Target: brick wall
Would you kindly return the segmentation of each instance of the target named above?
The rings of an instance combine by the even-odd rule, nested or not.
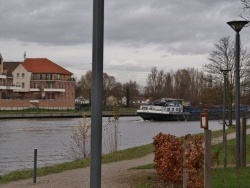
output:
[[[75,105],[73,100],[39,100],[33,101],[27,100],[9,99],[0,99],[0,110],[20,110],[30,108],[34,108],[53,109],[75,109]]]

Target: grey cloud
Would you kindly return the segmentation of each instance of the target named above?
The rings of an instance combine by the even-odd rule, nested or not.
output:
[[[233,0],[174,0],[176,1],[168,0],[126,0],[110,0],[105,2],[105,42],[110,44],[115,43],[125,44],[134,48],[138,48],[144,45],[155,44],[164,49],[170,53],[206,53],[207,48],[200,48],[212,40],[218,40],[218,33],[224,33],[222,25],[225,24],[225,19],[229,17],[235,18],[239,13],[239,9],[240,3]],[[24,42],[29,42],[38,43],[41,45],[70,45],[87,43],[91,43],[92,39],[92,1],[72,0],[73,1],[63,0],[13,0],[9,1],[1,0],[0,15],[1,28],[0,31],[0,38],[6,38]],[[194,45],[190,50],[190,44]]]

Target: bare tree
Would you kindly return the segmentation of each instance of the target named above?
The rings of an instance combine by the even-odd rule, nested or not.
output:
[[[180,69],[175,72],[174,77],[174,96],[177,98],[183,99],[190,102],[193,105],[198,104],[200,101],[200,95],[204,85],[204,77],[203,73],[193,68],[190,68],[186,69]]]
[[[242,7],[245,13],[246,11],[247,13],[247,15],[241,15],[239,16],[246,20],[250,20],[250,0],[241,0],[243,7]]]
[[[165,74],[164,81],[164,91],[163,91],[165,96],[168,98],[173,98],[174,96],[174,90],[173,92],[174,88],[173,89],[174,85],[173,84],[174,80],[174,75],[173,77],[174,73],[173,72],[169,72]]]
[[[130,80],[130,81],[124,84],[123,85],[123,95],[126,96],[127,102],[127,107],[129,107],[131,103],[133,98],[136,97],[140,96],[140,92],[139,91],[140,88],[139,83],[138,85],[136,81],[134,81]]]
[[[150,74],[148,76],[148,84],[146,87],[146,95],[147,97],[151,97],[155,100],[156,99],[164,97],[165,98],[176,98],[183,99],[190,102],[192,104],[198,104],[200,101],[200,96],[202,88],[206,85],[205,83],[204,74],[200,71],[197,70],[193,68],[184,69],[180,69],[175,72],[172,71],[164,74],[164,70],[158,71],[156,67],[153,67]]]
[[[156,67],[154,67],[151,69],[151,73],[148,75],[147,82],[147,91],[148,93],[154,100],[163,97],[164,85],[164,72],[163,70],[159,71],[158,70]]]
[[[110,97],[112,94],[114,87],[115,89],[116,84],[116,80],[114,76],[111,76],[106,73],[104,73],[103,76],[103,90],[104,90],[103,94],[104,106],[106,105],[108,97]]]
[[[213,77],[213,81],[214,85],[218,88],[223,88],[223,73],[219,70],[224,69],[228,69],[232,70],[228,73],[227,78],[228,82],[227,83],[227,102],[229,109],[229,115],[230,125],[232,122],[232,105],[234,97],[233,94],[235,79],[235,43],[230,41],[230,37],[222,37],[217,44],[214,44],[215,49],[210,53],[208,59],[211,62],[205,65],[204,64],[204,69],[207,73]],[[245,87],[246,89],[247,85],[247,81],[249,78],[250,59],[250,55],[247,49],[243,49],[242,45],[240,48],[240,77],[241,85]],[[221,104],[222,102],[222,97],[221,99]]]
[[[85,75],[82,75],[80,80],[77,82],[76,87],[77,93],[76,97],[78,97],[82,96],[83,98],[91,100],[91,93],[92,77],[92,71],[87,71]]]
[[[78,96],[81,96],[87,99],[91,100],[91,96],[92,78],[92,71],[87,71],[85,75],[83,75],[79,81],[77,83],[77,90]],[[108,97],[112,95],[113,89],[116,87],[117,83],[115,77],[111,76],[106,73],[104,73],[103,76],[103,91],[104,91],[103,95],[103,99],[104,105],[106,105],[106,101]]]
[[[121,83],[120,82],[116,82],[116,83],[112,91],[112,95],[119,101],[121,101],[122,97],[124,96],[123,93],[123,87]]]

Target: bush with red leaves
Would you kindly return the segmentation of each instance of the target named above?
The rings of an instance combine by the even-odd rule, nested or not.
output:
[[[203,171],[204,155],[203,138],[200,136],[192,136],[188,135],[183,138],[178,138],[173,135],[160,133],[154,137],[155,155],[154,161],[155,163],[155,169],[157,173],[164,182],[170,183],[176,186],[181,186],[183,183],[183,169],[186,168],[188,175],[188,179],[187,183],[188,187],[193,187],[191,188],[199,187],[203,187]],[[185,141],[189,147],[184,151],[183,146]],[[186,161],[183,164],[183,159]]]

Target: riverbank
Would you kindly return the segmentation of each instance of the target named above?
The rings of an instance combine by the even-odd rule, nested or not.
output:
[[[147,180],[150,180],[150,174],[154,173],[153,169],[145,170],[131,170],[131,168],[140,166],[148,164],[153,162],[154,156],[152,152],[146,156],[136,159],[124,160],[107,164],[102,165],[102,188],[108,188],[113,187],[111,188],[122,187],[127,188],[134,187],[132,180],[136,177],[140,177],[144,176],[147,177]],[[62,188],[71,187],[89,187],[90,178],[90,167],[85,167],[87,168],[82,168],[78,169],[65,171],[60,173],[56,174],[49,175],[37,178],[37,183],[35,184],[32,183],[32,179],[23,180],[1,185],[2,188],[14,188],[18,187],[19,188],[23,187],[27,188],[37,187],[41,188],[46,187],[53,187],[57,188],[58,187]],[[231,133],[226,136],[228,140],[235,138],[235,133]],[[216,143],[222,142],[222,136],[213,141]],[[250,134],[250,130],[248,129],[246,134]]]
[[[0,111],[0,119],[14,119],[35,118],[74,118],[87,117],[91,117],[91,111],[82,111],[68,110],[70,111],[63,110],[59,111],[53,110],[31,111],[23,111],[19,110],[21,111]],[[136,111],[136,108],[132,109],[128,109],[130,110],[124,109],[119,112],[119,117],[135,116],[139,116],[138,115]],[[188,121],[199,121],[200,119],[200,113],[191,113],[191,115],[187,116],[186,119]],[[222,119],[222,113],[209,113],[209,120],[215,120]],[[103,111],[103,117],[113,117],[114,115],[114,111],[110,110],[112,111]],[[250,111],[246,111],[248,112],[241,112],[241,117],[245,117],[248,118],[250,117]]]
[[[88,112],[81,112],[75,111],[77,112],[57,111],[59,112],[53,111],[49,111],[47,112],[41,112],[37,113],[29,112],[30,113],[24,112],[16,112],[4,113],[0,113],[0,119],[13,119],[32,118],[79,118],[84,116],[85,117],[91,117],[91,112],[87,111]],[[138,116],[136,112],[122,112],[119,116],[121,117],[132,116]],[[103,113],[103,117],[111,117],[113,116],[113,112],[111,111],[104,111]]]

